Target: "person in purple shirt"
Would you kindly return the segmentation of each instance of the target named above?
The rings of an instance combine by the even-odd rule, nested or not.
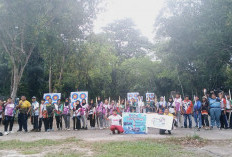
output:
[[[97,110],[97,114],[99,118],[100,125],[100,129],[103,129],[103,123],[107,113],[106,110],[106,109],[103,103],[101,102],[102,103],[98,104]],[[105,103],[106,104],[108,104],[108,100],[106,98]]]
[[[12,130],[13,129],[14,117],[15,104],[12,102],[12,98],[8,98],[7,103],[5,105],[5,113],[4,111],[5,116],[4,123],[5,123],[4,132],[5,130],[4,135],[8,135],[9,134],[8,130],[8,126],[9,124],[9,129],[10,133],[13,133]]]

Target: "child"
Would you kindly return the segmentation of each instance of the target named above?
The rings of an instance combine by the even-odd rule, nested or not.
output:
[[[181,111],[184,116],[184,127],[187,128],[187,118],[189,122],[189,128],[192,128],[192,117],[193,105],[191,100],[189,100],[189,96],[185,96],[185,100],[182,102]]]
[[[226,111],[225,108],[226,110],[226,105],[227,103],[225,98],[224,93],[220,92],[222,93],[219,93],[219,97],[221,101],[220,100],[221,104],[221,117],[220,115],[221,128],[228,129],[228,123],[226,115]]]
[[[207,100],[207,99],[204,95],[202,98],[202,106],[201,110],[202,118],[202,122],[203,128],[204,126],[207,131],[209,128],[209,119],[208,121],[209,106]]]
[[[81,120],[80,122],[81,117],[82,105],[81,107],[80,102],[81,101],[77,100],[74,105],[73,108],[73,130],[80,130],[81,128]]]
[[[120,120],[123,118],[121,116],[117,114],[117,110],[115,109],[114,108],[113,113],[112,115],[108,117],[108,120],[111,120],[111,124],[110,129],[111,130],[113,134],[115,134],[115,130],[117,130],[118,134],[125,132],[124,131],[121,125],[120,124]]]
[[[174,107],[175,108],[173,101],[173,98],[171,97],[170,97],[167,104],[167,108],[168,108],[170,113],[172,114],[176,114],[175,113]]]
[[[14,121],[14,114],[15,106],[13,102],[12,103],[12,98],[8,98],[7,103],[5,105],[5,120],[3,121],[5,121],[4,125],[5,123],[4,132],[5,130],[4,135],[8,135],[9,134],[8,129],[8,125],[10,124],[9,130],[12,134],[14,132],[12,132]]]
[[[55,115],[57,127],[58,130],[62,130],[62,116],[63,108],[63,104],[61,104],[61,100],[59,99],[57,102],[57,104],[55,104],[55,108],[54,112],[55,110]]]
[[[199,131],[202,125],[201,114],[201,110],[202,106],[201,108],[201,103],[198,96],[195,97],[194,110],[194,119],[196,124],[196,128],[198,128],[198,132]]]

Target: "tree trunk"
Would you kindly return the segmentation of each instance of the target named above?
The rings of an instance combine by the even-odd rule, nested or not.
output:
[[[52,66],[50,64],[49,71],[49,93],[52,93]]]
[[[11,96],[13,100],[15,100],[17,93],[20,79],[19,76],[18,69],[14,64],[13,69],[12,80],[13,82],[12,83]]]
[[[59,78],[58,83],[58,88],[60,88],[63,74],[64,68],[65,58],[65,54],[62,58],[62,62],[61,65]]]

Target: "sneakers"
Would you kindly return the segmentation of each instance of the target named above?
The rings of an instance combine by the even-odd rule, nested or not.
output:
[[[170,134],[171,136],[171,131],[169,130],[168,129],[168,134]]]
[[[10,131],[10,133],[14,133],[14,131]]]
[[[10,133],[8,132],[4,132],[4,135],[8,135]]]
[[[67,130],[68,131],[70,131],[69,127]]]
[[[17,130],[17,132],[22,132],[22,130]]]

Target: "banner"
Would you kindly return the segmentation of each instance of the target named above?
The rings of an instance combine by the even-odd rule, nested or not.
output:
[[[146,101],[149,101],[149,97],[150,99],[151,101],[151,98],[154,98],[155,94],[153,93],[146,93]]]
[[[71,106],[73,106],[74,102],[76,102],[78,99],[80,102],[81,103],[83,99],[85,99],[87,104],[88,102],[88,92],[86,91],[79,91],[77,92],[71,92]]]
[[[155,128],[159,129],[172,130],[173,121],[173,117],[171,116],[164,115],[154,114],[146,114],[147,117],[145,118],[147,119],[146,126],[149,127]]]
[[[127,93],[127,101],[128,99],[131,103],[131,99],[133,99],[134,98],[137,103],[139,94],[138,92],[134,92],[132,93]]]
[[[146,114],[140,113],[123,113],[123,120],[122,122],[125,135],[126,134],[146,134],[147,131],[146,126]]]
[[[45,104],[47,104],[49,99],[52,99],[52,103],[57,103],[58,100],[61,99],[61,93],[44,93],[43,99],[44,97],[45,101]]]

